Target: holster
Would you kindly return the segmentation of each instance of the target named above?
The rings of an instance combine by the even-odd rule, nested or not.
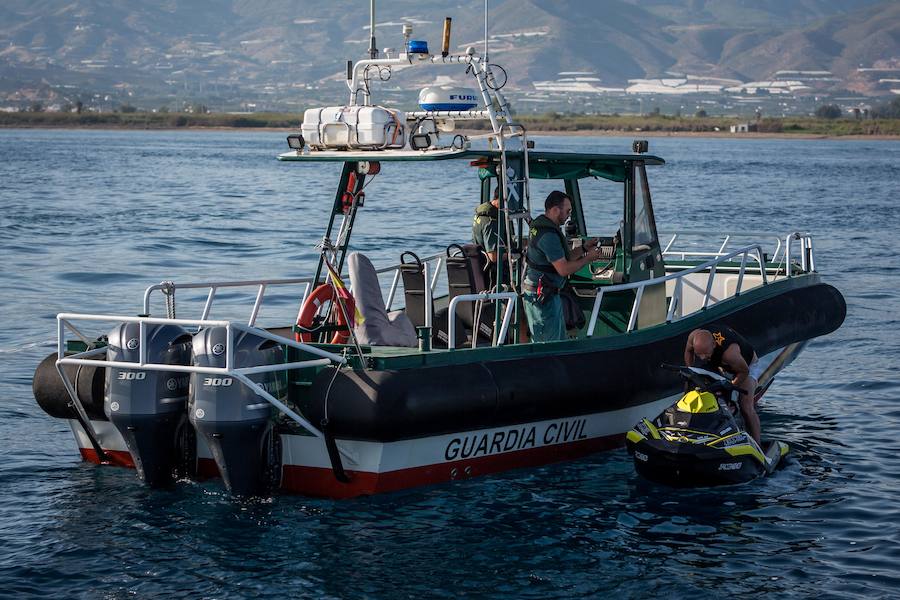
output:
[[[541,275],[538,281],[536,292],[538,303],[543,305],[560,292],[559,288],[551,284],[549,284],[544,275]]]

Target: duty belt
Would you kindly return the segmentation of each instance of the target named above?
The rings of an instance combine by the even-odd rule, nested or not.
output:
[[[526,279],[522,284],[522,288],[523,292],[538,294],[539,296],[543,294],[546,298],[557,294],[562,290],[557,286],[545,283],[541,286],[540,282],[537,284],[533,284]]]

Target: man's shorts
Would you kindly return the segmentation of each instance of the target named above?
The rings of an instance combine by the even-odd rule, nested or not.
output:
[[[749,365],[749,376],[751,377],[758,383],[760,378],[764,371],[764,369],[761,364],[757,358],[753,363]]]

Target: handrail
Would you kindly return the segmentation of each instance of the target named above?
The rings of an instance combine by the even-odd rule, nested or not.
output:
[[[512,316],[518,297],[515,292],[497,292],[493,293],[465,294],[456,296],[450,301],[448,313],[448,349],[455,350],[456,317],[456,309],[461,302],[476,302],[488,300],[508,300],[507,305],[499,334],[497,336],[495,345],[503,345],[503,341],[506,337],[510,320]],[[473,336],[477,335],[478,323],[475,323],[475,332],[473,332]]]
[[[389,291],[387,301],[385,302],[386,310],[390,313],[399,282],[401,265],[399,264],[376,270],[378,275],[393,271],[394,275]],[[435,270],[434,274],[431,279],[430,286],[432,294],[436,286],[437,279],[441,271],[441,267],[443,262],[443,253],[439,253],[420,259],[423,264],[436,260],[438,261]]]
[[[103,368],[112,367],[170,372],[208,373],[232,376],[243,383],[253,392],[264,399],[315,436],[321,438],[323,434],[304,418],[248,378],[251,374],[325,366],[330,364],[343,365],[347,362],[345,358],[313,346],[274,334],[268,331],[234,322],[221,320],[182,319],[70,313],[59,313],[57,317],[58,338],[56,367],[62,378],[73,404],[86,424],[88,436],[97,439],[77,394],[62,365],[91,365]],[[149,362],[147,356],[147,326],[153,324],[226,328],[226,367],[206,367],[191,365],[172,365]],[[70,330],[81,339],[85,337],[71,321],[139,323],[139,356],[137,362],[123,361],[110,361],[88,358],[107,350],[104,348],[92,349],[69,356],[65,356],[65,330]],[[234,366],[234,339],[236,331],[247,333],[304,351],[321,358],[294,362],[238,368]]]
[[[815,271],[815,260],[811,235],[796,231],[787,235],[785,239],[785,267],[787,278],[792,276],[791,252],[792,246],[792,240],[800,241],[800,264],[801,272],[811,272]]]
[[[311,277],[303,278],[273,279],[177,283],[169,281],[163,282],[149,286],[145,289],[143,297],[143,309],[141,314],[149,315],[151,296],[153,291],[184,289],[209,289],[209,293],[200,318],[204,320],[208,319],[218,289],[257,286],[257,295],[248,322],[248,326],[254,326],[263,302],[264,295],[269,287],[287,285],[306,284],[301,299],[301,306],[308,295],[313,281]],[[400,264],[376,270],[376,274],[380,275],[388,272],[394,272],[394,278],[391,285],[386,305],[389,312],[399,283],[400,271]],[[438,253],[422,259],[423,263],[437,260],[433,275],[430,282],[432,293],[436,287],[443,262],[443,253]]]
[[[680,303],[683,290],[682,278],[688,275],[709,269],[710,273],[707,283],[702,310],[706,309],[710,298],[717,265],[739,255],[742,255],[741,266],[735,296],[740,294],[746,268],[747,257],[755,250],[755,258],[761,274],[763,286],[768,284],[765,266],[762,259],[763,254],[761,245],[754,244],[713,259],[686,270],[656,278],[637,282],[600,287],[596,296],[586,334],[587,337],[592,337],[598,319],[603,297],[605,293],[629,290],[637,290],[635,299],[630,315],[626,332],[632,331],[636,324],[644,288],[674,280],[676,281],[675,288],[666,318],[667,322],[675,321],[675,309],[676,303]]]
[[[694,251],[672,249],[675,242],[680,236],[697,236],[710,237],[710,232],[701,230],[682,230],[672,234],[662,251],[663,257],[678,257],[682,260],[692,257],[720,257],[726,254],[725,249],[733,238],[745,238],[749,237],[764,238],[774,238],[775,246],[770,260],[775,261],[782,247],[782,238],[769,232],[750,231],[725,234],[718,250],[692,250]]]
[[[216,291],[220,288],[259,286],[256,302],[252,311],[249,325],[253,326],[262,302],[262,297],[267,287],[283,285],[307,284],[307,291],[304,296],[308,293],[309,285],[313,282],[311,277],[303,278],[247,280],[186,283],[177,284],[173,282],[163,282],[149,286],[145,289],[143,297],[143,309],[142,314],[150,315],[150,296],[153,291],[167,289],[198,289],[209,288],[210,290],[201,319],[206,320],[209,314]]]

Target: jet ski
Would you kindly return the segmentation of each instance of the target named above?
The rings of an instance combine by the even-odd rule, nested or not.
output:
[[[633,458],[637,472],[646,479],[674,487],[713,486],[743,483],[773,472],[789,451],[788,444],[778,441],[763,442],[762,447],[756,443],[745,429],[738,402],[739,390],[720,374],[696,367],[661,365],[668,370],[677,371],[688,384],[689,390],[675,403],[653,420],[644,419],[626,434],[626,447]]]

